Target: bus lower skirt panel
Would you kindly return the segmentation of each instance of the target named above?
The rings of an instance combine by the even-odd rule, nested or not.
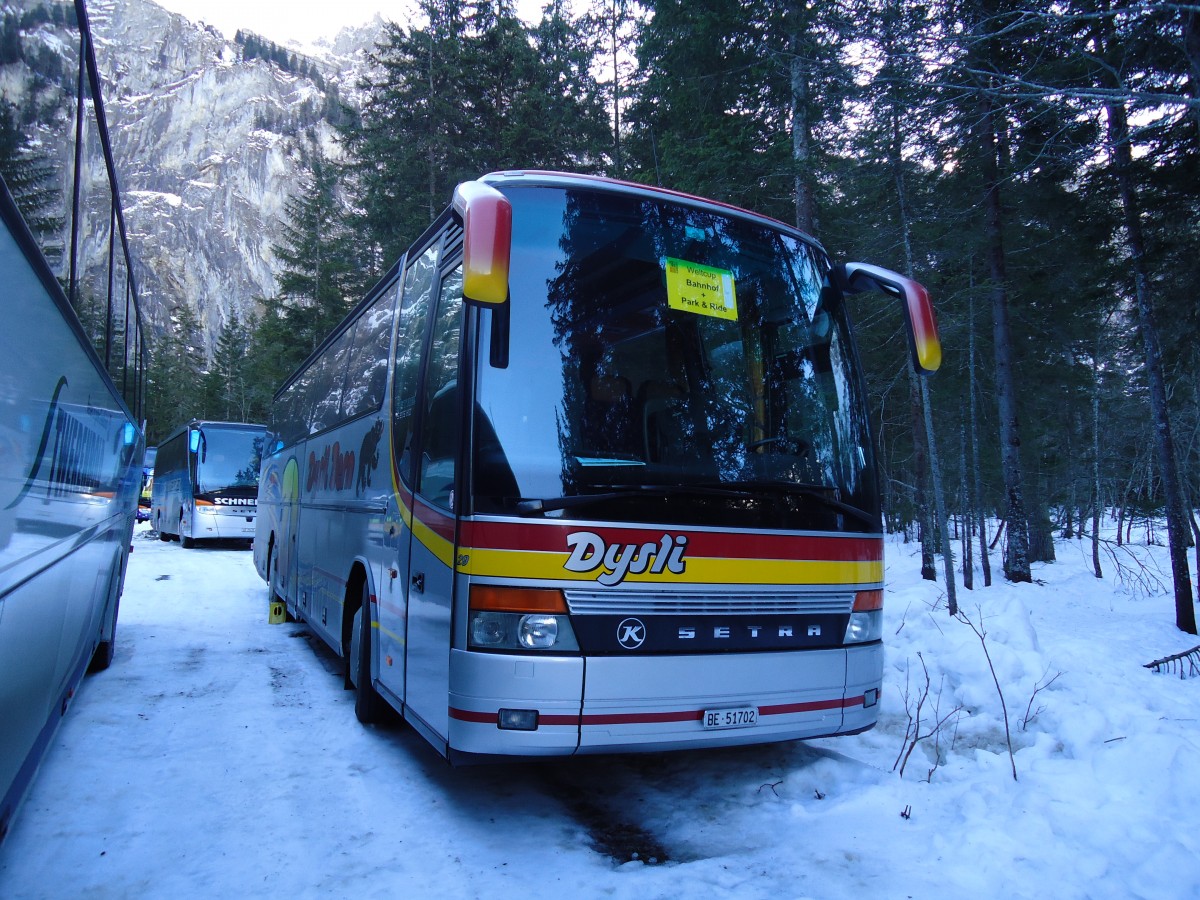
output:
[[[534,658],[455,651],[452,655],[450,707],[450,748],[467,752],[538,756],[563,754],[661,750],[740,745],[818,737],[865,730],[876,722],[883,661],[881,644],[803,652],[640,657]]]

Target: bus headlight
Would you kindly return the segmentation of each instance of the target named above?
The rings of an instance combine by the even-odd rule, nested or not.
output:
[[[883,628],[882,609],[852,613],[845,633],[844,642],[846,644],[867,642],[881,640]]]
[[[571,625],[562,590],[522,588],[499,585],[472,585],[470,589],[470,607],[468,625],[468,645],[476,649],[578,652],[579,647]]]
[[[471,643],[476,646],[493,647],[503,647],[508,639],[508,624],[506,615],[501,613],[479,612],[473,612],[471,619]]]
[[[551,615],[539,615],[523,615],[519,621],[517,631],[518,640],[521,645],[530,649],[546,649],[553,647],[558,637],[558,617]]]
[[[469,643],[472,648],[502,650],[533,650],[578,651],[579,647],[567,616],[539,613],[501,612],[471,609],[469,623]]]
[[[851,614],[844,637],[844,644],[860,643],[881,640],[883,628],[883,591],[879,589],[857,590]]]

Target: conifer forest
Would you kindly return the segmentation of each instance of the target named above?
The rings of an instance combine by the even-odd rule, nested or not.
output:
[[[923,542],[925,578],[953,568],[959,589],[980,590],[993,580],[1031,581],[1031,564],[1054,556],[1052,536],[1077,538],[1090,552],[1097,578],[1111,571],[1122,541],[1148,539],[1170,546],[1171,571],[1161,573],[1163,594],[1174,596],[1177,627],[1194,633],[1200,476],[1200,2],[1093,0],[1032,4],[1019,0],[706,0],[592,0],[591,5],[550,2],[536,26],[518,19],[510,0],[422,0],[415,24],[388,24],[354,101],[336,109],[337,153],[305,144],[306,191],[290,199],[277,248],[278,289],[252,321],[231,321],[210,359],[197,355],[183,330],[153,348],[150,440],[171,426],[186,402],[171,386],[205,383],[190,414],[263,422],[272,393],[447,204],[456,183],[507,167],[595,173],[712,198],[782,219],[815,235],[837,261],[866,260],[909,274],[928,287],[937,308],[944,349],[943,368],[928,381],[911,375],[901,317],[890,299],[866,293],[850,300],[872,399],[888,528]],[[983,548],[1004,546],[1003,571],[989,572]]]

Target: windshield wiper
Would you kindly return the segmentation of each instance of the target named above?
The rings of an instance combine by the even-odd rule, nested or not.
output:
[[[825,507],[852,517],[872,528],[880,528],[879,520],[866,511],[840,501],[824,493],[826,489],[816,485],[779,481],[764,482],[748,482],[735,485],[712,486],[708,485],[664,485],[614,486],[620,489],[601,493],[521,500],[516,503],[517,512],[523,516],[549,511],[574,508],[615,500],[647,497],[712,496],[742,499],[758,497],[774,492],[786,492],[815,500]]]
[[[585,494],[536,499],[518,500],[516,507],[519,514],[526,515],[555,510],[579,507],[614,500],[649,497],[669,497],[703,495],[742,498],[760,493],[756,491],[748,491],[732,487],[723,487],[700,485],[666,485],[649,484],[633,486],[617,486],[618,490],[592,494]]]
[[[844,514],[856,519],[871,528],[881,529],[880,519],[867,511],[839,500],[827,493],[830,489],[823,486],[784,481],[754,481],[741,483],[747,488],[771,491],[780,491],[815,500],[827,508]]]

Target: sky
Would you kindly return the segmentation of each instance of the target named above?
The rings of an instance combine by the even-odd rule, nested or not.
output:
[[[450,769],[411,728],[362,727],[354,718],[354,693],[343,689],[339,661],[299,623],[268,624],[267,592],[245,548],[161,543],[143,524],[134,537],[111,667],[84,679],[0,852],[0,894],[7,899],[221,897],[374,897],[653,900],[840,900],[971,897],[975,900],[1195,900],[1200,894],[1200,677],[1150,671],[1143,664],[1196,646],[1197,638],[1176,630],[1165,547],[1146,545],[1143,528],[1123,547],[1105,544],[1103,580],[1091,574],[1088,541],[1059,540],[1054,564],[1034,564],[1035,583],[959,589],[959,603],[983,635],[946,614],[943,585],[921,580],[919,546],[890,537],[886,551],[885,670],[879,727],[858,736],[723,750],[569,759],[556,762]],[[912,745],[909,714],[924,697],[920,741]]]
[[[193,20],[206,22],[231,38],[239,28],[251,30],[280,43],[294,40],[304,44],[311,44],[322,38],[332,39],[341,28],[360,25],[372,19],[377,13],[390,20],[405,24],[416,4],[407,0],[335,0],[331,2],[317,2],[313,0],[188,0],[156,0],[160,6]],[[518,13],[527,20],[538,18],[543,0],[520,0],[517,4]]]

